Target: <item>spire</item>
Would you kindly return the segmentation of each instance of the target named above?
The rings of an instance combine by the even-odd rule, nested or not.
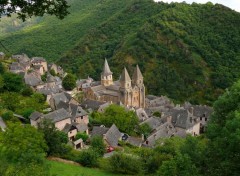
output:
[[[111,75],[112,75],[112,73],[110,69],[106,58],[105,59],[102,75],[106,76]]]
[[[134,71],[133,78],[132,76],[133,80],[135,80],[143,79],[143,77],[138,65],[137,65]]]
[[[125,82],[131,82],[130,76],[129,75],[125,67],[124,68],[124,69],[121,75],[120,81]]]

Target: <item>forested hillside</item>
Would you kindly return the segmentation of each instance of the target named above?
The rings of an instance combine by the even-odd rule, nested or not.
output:
[[[35,18],[23,25],[19,24],[19,28],[18,32],[14,32],[13,28],[5,23],[13,19],[3,19],[0,24],[0,30],[3,31],[0,37],[3,41],[4,45],[13,53],[20,52],[25,52],[31,56],[36,55],[44,56],[49,60],[57,60],[64,67],[72,71],[81,77],[85,77],[89,75],[99,80],[104,58],[108,59],[111,68],[114,73],[115,79],[118,79],[123,66],[126,65],[131,74],[134,66],[138,64],[143,72],[147,93],[159,95],[167,95],[172,98],[180,101],[187,100],[196,103],[210,103],[239,77],[240,79],[240,14],[221,5],[215,5],[208,3],[203,5],[197,4],[174,3],[170,4],[160,3],[156,3],[151,0],[105,0],[101,1],[95,0],[71,0],[71,14],[61,22],[53,17]],[[7,33],[10,29],[14,33]]]

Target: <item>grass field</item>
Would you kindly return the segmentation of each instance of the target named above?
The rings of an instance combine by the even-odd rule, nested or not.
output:
[[[58,176],[117,176],[116,174],[109,173],[98,169],[95,169],[83,167],[71,164],[66,164],[61,162],[55,161],[46,161],[49,163],[50,167],[50,171],[51,175]],[[119,174],[118,176],[121,176]]]

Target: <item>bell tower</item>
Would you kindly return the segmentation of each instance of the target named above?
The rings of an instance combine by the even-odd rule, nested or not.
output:
[[[113,80],[112,75],[113,74],[110,69],[108,63],[106,59],[105,60],[103,68],[103,72],[101,74],[101,85],[106,86],[112,85],[113,84]]]
[[[119,82],[120,80],[120,90],[119,88],[120,94],[120,100],[125,106],[130,105],[131,107],[131,92],[132,90],[131,79],[126,69],[126,68],[123,69]]]
[[[143,81],[143,76],[140,70],[138,65],[137,65],[134,71],[134,73],[132,79],[133,86],[134,90],[136,93],[138,98],[136,100],[137,102],[135,103],[139,105],[137,106],[144,108],[145,106],[145,87]]]

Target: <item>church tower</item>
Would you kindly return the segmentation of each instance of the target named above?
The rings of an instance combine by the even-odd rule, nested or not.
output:
[[[101,85],[105,86],[109,86],[113,84],[113,80],[112,75],[113,74],[110,69],[108,63],[106,59],[105,60],[103,70],[103,72],[101,74]]]
[[[138,65],[137,65],[134,71],[133,78],[132,76],[133,90],[133,96],[134,94],[133,101],[133,105],[137,106],[135,107],[140,107],[144,108],[145,106],[145,87],[143,81],[143,77]]]
[[[130,107],[132,103],[131,102],[131,92],[132,90],[131,79],[126,69],[125,67],[122,73],[119,82],[120,80],[120,90],[119,88],[120,94],[120,100],[125,106],[130,105]]]

